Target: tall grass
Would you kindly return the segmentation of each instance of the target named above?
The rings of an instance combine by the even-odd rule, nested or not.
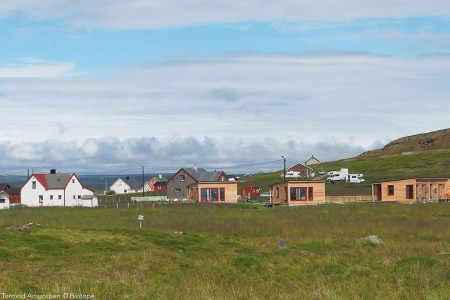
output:
[[[182,205],[161,205],[154,208],[85,209],[49,208],[0,211],[0,292],[12,294],[25,292],[34,294],[67,292],[96,295],[96,299],[294,299],[444,299],[449,295],[450,267],[450,207],[448,203],[440,203],[419,205],[387,204],[362,204],[243,209],[238,206]],[[379,236],[384,241],[379,246],[359,239],[372,234]],[[25,233],[13,228],[30,222],[41,224]],[[139,229],[137,214],[145,215],[143,229]],[[282,239],[288,245],[281,250],[278,246]]]

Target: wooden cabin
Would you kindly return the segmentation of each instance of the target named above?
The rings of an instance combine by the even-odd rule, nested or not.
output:
[[[400,201],[404,202],[423,201],[437,201],[450,198],[450,180],[447,178],[415,178],[413,179],[408,179],[388,181],[372,184],[372,197],[373,201]]]
[[[312,204],[316,204],[325,203],[325,181],[285,181],[270,186],[271,200],[272,203],[282,205],[293,205]]]
[[[237,203],[237,182],[233,181],[213,182],[197,182],[192,184],[188,186],[188,201],[201,202],[228,203]]]

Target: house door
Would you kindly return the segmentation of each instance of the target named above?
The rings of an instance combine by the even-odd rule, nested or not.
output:
[[[438,184],[438,199],[443,199],[445,195],[445,184]]]
[[[376,201],[382,201],[382,189],[381,184],[374,184],[373,187],[373,200]]]

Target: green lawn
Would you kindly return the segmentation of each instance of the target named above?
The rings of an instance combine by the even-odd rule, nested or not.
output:
[[[387,203],[358,204],[263,208],[249,205],[160,204],[153,208],[86,209],[76,208],[28,208],[0,211],[0,293],[62,294],[67,293],[95,295],[95,299],[359,299],[447,299],[450,292],[450,203],[410,205]],[[383,244],[376,245],[358,239],[372,234],[382,238]],[[30,222],[41,224],[27,232],[20,232],[16,227]],[[139,229],[138,214],[145,215],[143,228]],[[281,241],[287,242],[284,250],[277,247]]]

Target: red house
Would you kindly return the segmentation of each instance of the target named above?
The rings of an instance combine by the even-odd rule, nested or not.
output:
[[[260,197],[261,194],[260,189],[259,187],[255,186],[246,186],[241,188],[241,197],[244,199],[248,199]]]
[[[7,192],[10,196],[10,203],[16,203],[20,204],[21,202],[20,192],[20,188],[13,188],[7,183],[0,183],[0,192],[4,191]]]
[[[288,169],[289,172],[297,172],[299,173],[299,177],[311,177],[312,171],[313,170],[309,167],[301,163],[298,163]]]
[[[155,182],[153,186],[153,191],[160,191],[167,192],[167,181],[157,181],[159,182]]]

